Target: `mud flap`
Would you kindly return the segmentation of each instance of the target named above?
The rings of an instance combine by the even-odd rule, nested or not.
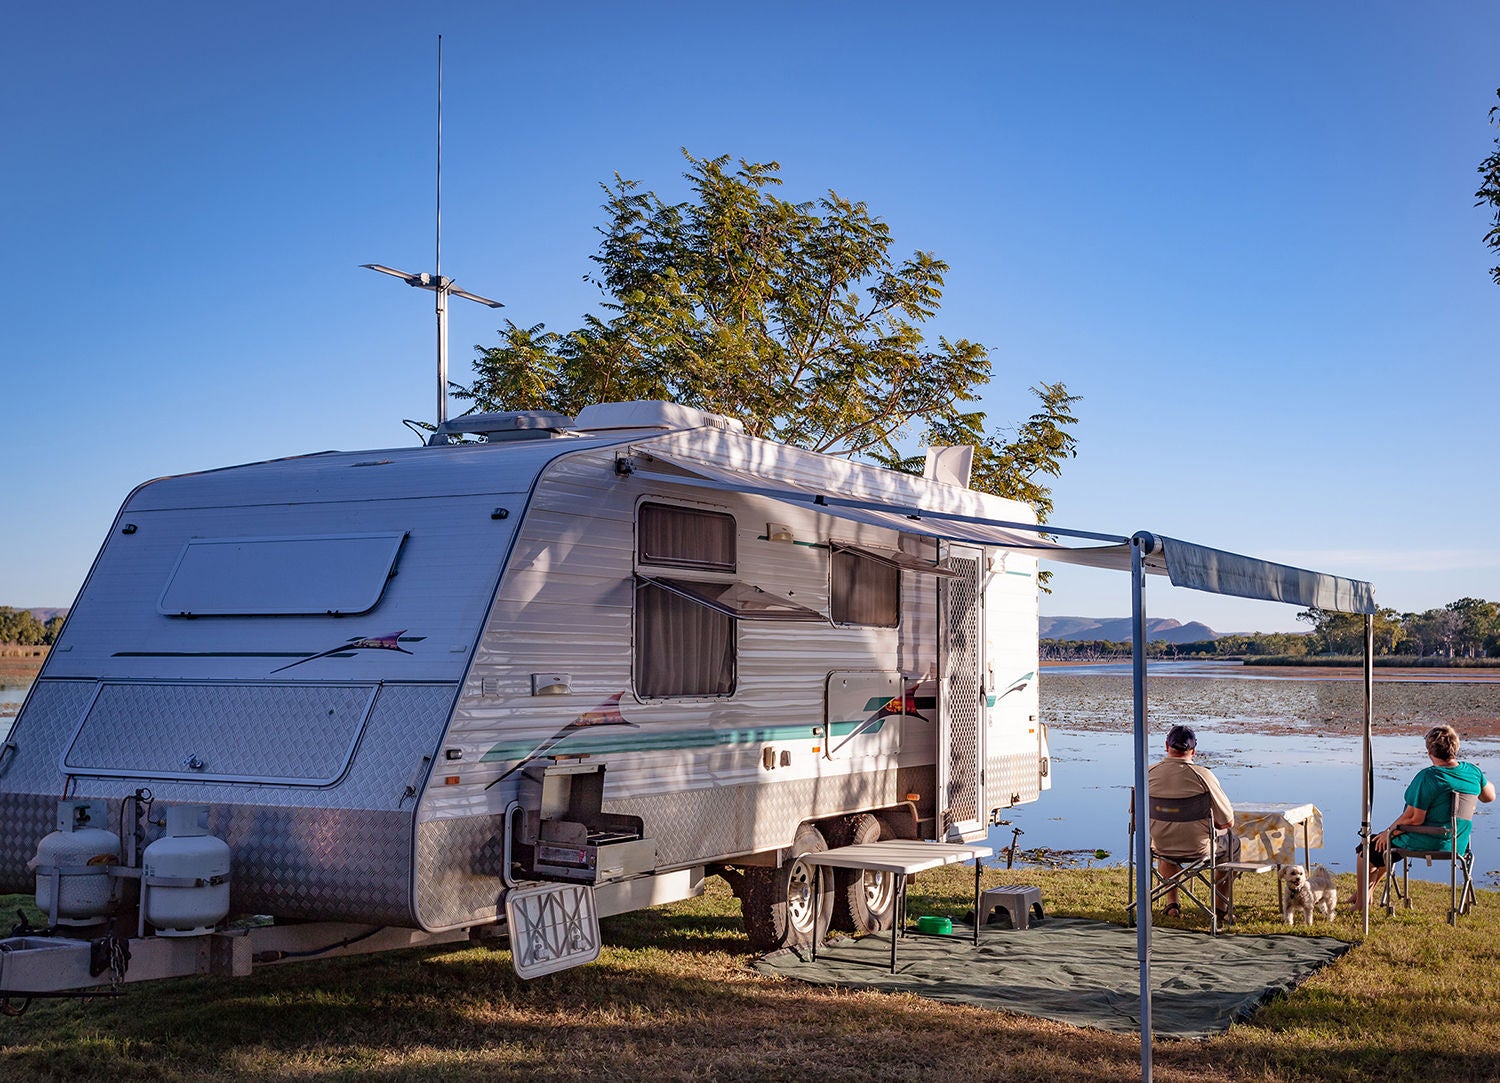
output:
[[[586,964],[595,960],[600,955],[600,936],[593,887],[585,884],[535,883],[513,889],[506,895],[506,911],[514,968],[518,976],[524,980]]]

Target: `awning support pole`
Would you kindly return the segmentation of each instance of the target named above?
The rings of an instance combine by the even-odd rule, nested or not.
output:
[[[1131,538],[1133,719],[1134,733],[1134,816],[1138,829],[1134,838],[1136,874],[1136,917],[1140,988],[1141,1080],[1150,1083],[1152,1076],[1152,1042],[1150,960],[1152,914],[1151,899],[1151,855],[1149,837],[1147,760],[1149,756],[1146,721],[1146,636],[1144,603],[1145,573],[1143,559],[1159,544],[1151,534],[1139,533]]]
[[[1363,677],[1364,699],[1362,753],[1362,809],[1360,835],[1362,846],[1357,868],[1360,895],[1362,900],[1361,915],[1364,938],[1369,936],[1369,865],[1371,838],[1371,821],[1373,764],[1372,759],[1373,698],[1373,614],[1365,614],[1364,639]]]

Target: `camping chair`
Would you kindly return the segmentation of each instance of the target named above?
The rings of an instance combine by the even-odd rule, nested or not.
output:
[[[1389,848],[1387,870],[1380,901],[1388,916],[1394,913],[1395,899],[1400,899],[1407,910],[1412,908],[1408,881],[1409,861],[1424,858],[1429,868],[1434,860],[1447,861],[1450,867],[1450,907],[1447,918],[1450,925],[1456,925],[1456,917],[1465,913],[1477,902],[1472,881],[1473,851],[1467,847],[1461,856],[1457,851],[1457,826],[1460,821],[1472,821],[1479,795],[1453,792],[1449,823],[1403,827],[1399,833],[1425,835],[1442,838],[1446,848],[1435,850]],[[1396,869],[1398,862],[1401,870],[1401,883],[1396,885]]]
[[[1206,792],[1186,798],[1148,798],[1148,814],[1151,822],[1200,824],[1210,852],[1202,857],[1179,858],[1171,854],[1162,854],[1152,845],[1150,849],[1152,887],[1148,906],[1153,905],[1174,887],[1209,917],[1211,935],[1217,936],[1220,920],[1215,889],[1217,877],[1222,875],[1227,879],[1224,917],[1227,922],[1234,922],[1233,885],[1238,876],[1245,872],[1266,872],[1275,866],[1264,863],[1217,860],[1220,830],[1215,826],[1211,796]],[[1134,792],[1132,788],[1130,821],[1129,866],[1130,900],[1127,907],[1128,920],[1134,925],[1136,909],[1134,863],[1136,826]],[[1157,859],[1164,856],[1181,867],[1175,875],[1165,878],[1158,872]],[[1194,887],[1206,889],[1207,903],[1193,892]]]

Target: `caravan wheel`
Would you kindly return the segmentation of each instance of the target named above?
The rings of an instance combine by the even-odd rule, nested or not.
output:
[[[890,928],[893,923],[896,900],[896,878],[894,874],[862,870],[838,870],[836,897],[835,927],[860,933],[875,932]],[[880,820],[874,815],[865,813],[852,817],[850,824],[849,845],[855,845],[880,841],[885,835]]]
[[[793,857],[777,868],[746,867],[741,902],[744,925],[753,950],[764,952],[788,946],[806,946],[827,932],[835,898],[826,871],[800,861],[802,854],[825,851],[828,847],[821,832],[811,824],[802,824],[798,829],[792,848]],[[813,877],[823,877],[819,882],[817,913],[813,912]]]

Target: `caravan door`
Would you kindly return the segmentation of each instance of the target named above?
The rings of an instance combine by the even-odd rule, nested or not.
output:
[[[948,565],[963,575],[939,580],[939,698],[938,771],[940,836],[947,840],[972,839],[984,833],[981,772],[984,759],[982,660],[982,592],[979,578],[984,564],[981,550],[951,545],[947,551]]]

